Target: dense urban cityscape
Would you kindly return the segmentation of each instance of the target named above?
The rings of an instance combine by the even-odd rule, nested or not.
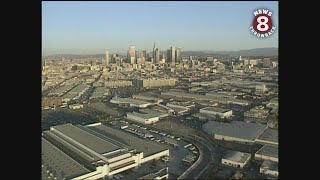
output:
[[[42,56],[42,101],[41,126],[42,130],[41,141],[41,179],[91,179],[205,179],[278,179],[278,122],[278,48],[263,48],[239,51],[235,53],[222,53],[206,51],[188,51],[183,48],[184,44],[162,48],[157,45],[160,41],[154,42],[150,41],[150,47],[141,47],[131,44],[125,48],[127,52],[116,52],[107,48],[99,54],[86,55],[60,54]],[[270,50],[274,53],[262,53]]]

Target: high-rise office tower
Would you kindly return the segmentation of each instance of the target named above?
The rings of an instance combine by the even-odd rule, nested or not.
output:
[[[170,51],[170,55],[171,63],[175,63],[176,62],[176,58],[175,54],[176,52],[175,47],[171,47]]]
[[[182,62],[181,61],[181,48],[176,48],[175,57],[175,61],[178,63]]]
[[[144,51],[142,51],[143,56],[146,60],[147,58],[147,51],[145,49]]]
[[[154,43],[153,52],[153,57],[154,63],[159,63],[160,58],[159,55],[159,50],[156,46],[156,43]]]
[[[170,50],[167,50],[167,55],[166,60],[167,62],[171,62],[171,55]]]
[[[153,59],[155,59],[155,55],[156,43],[154,41],[153,52]]]
[[[104,65],[107,66],[109,65],[109,55],[108,51],[104,52],[106,53],[105,56],[105,61]]]
[[[154,63],[158,64],[160,60],[160,55],[159,50],[157,47],[155,50],[155,54]]]
[[[271,65],[271,63],[270,58],[264,58],[263,61],[263,67],[270,67]]]
[[[113,55],[112,53],[111,59],[111,63],[115,63],[117,59],[118,57],[119,59],[118,54],[114,53]]]
[[[161,63],[165,63],[165,54],[164,51],[160,57],[160,61]]]
[[[143,56],[143,55],[142,51],[136,51],[136,58],[142,58]]]
[[[129,45],[128,55],[128,59],[130,62],[130,64],[134,64],[135,62],[135,47],[131,45],[130,47]]]

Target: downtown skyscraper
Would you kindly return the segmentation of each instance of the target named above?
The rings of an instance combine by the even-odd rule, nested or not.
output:
[[[135,46],[131,45],[129,46],[128,55],[128,59],[130,63],[131,64],[135,64]]]
[[[105,53],[105,60],[104,65],[107,66],[109,65],[109,54],[107,50]]]
[[[160,57],[159,50],[156,46],[156,43],[154,43],[153,52],[153,57],[154,63],[158,64],[160,60]]]
[[[170,61],[171,63],[175,63],[176,61],[176,54],[175,56],[176,52],[175,47],[171,47],[170,50]]]

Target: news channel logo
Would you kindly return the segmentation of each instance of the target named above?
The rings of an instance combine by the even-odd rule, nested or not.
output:
[[[266,38],[272,35],[275,31],[276,27],[274,26],[273,25],[272,16],[273,12],[267,9],[258,9],[253,12],[254,16],[254,19],[251,27],[250,28],[251,33],[255,36],[259,38]]]

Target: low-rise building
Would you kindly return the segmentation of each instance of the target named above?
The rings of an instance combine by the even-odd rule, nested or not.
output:
[[[84,107],[82,104],[73,104],[68,106],[70,107],[68,108],[73,109],[80,109]]]
[[[163,78],[161,79],[135,79],[133,84],[138,87],[149,88],[159,87],[170,86],[175,86],[177,80],[172,78],[167,79]]]
[[[155,104],[150,102],[135,99],[131,98],[125,98],[113,97],[110,101],[111,103],[120,104],[130,104],[128,105],[132,107],[145,108],[149,106]]]
[[[162,99],[150,96],[142,95],[132,95],[132,98],[140,100],[149,101],[156,103],[160,103],[164,101]]]
[[[155,180],[168,179],[169,175],[168,171],[168,167],[161,169],[158,171],[157,172],[148,174],[138,179],[139,180],[148,180],[153,179]]]
[[[223,118],[227,117],[225,118],[232,116],[232,110],[228,109],[219,108],[215,107],[208,107],[200,109],[200,113],[213,115],[217,115],[222,118]]]
[[[222,159],[221,163],[225,165],[231,166],[239,168],[244,168],[249,161],[251,157],[252,156],[248,153],[245,153],[237,151],[232,151],[228,150],[226,154]]]
[[[160,119],[164,118],[168,116],[169,116],[169,115],[168,111],[161,111],[155,110],[154,108],[152,109],[140,109],[139,111],[144,113],[157,115],[159,118]]]
[[[109,88],[122,87],[132,86],[132,81],[123,81],[125,80],[121,81],[120,80],[118,81],[105,81],[105,87]]]
[[[102,179],[110,179],[114,176],[126,170],[141,166],[143,163],[164,157],[169,155],[169,149],[153,142],[144,140],[128,133],[103,125],[100,123],[96,123],[85,126],[66,124],[52,127],[48,130],[42,133],[42,153],[41,157],[42,161],[42,179],[77,179],[81,180]]]
[[[267,105],[267,107],[278,108],[278,98],[277,97],[272,99],[271,99]]]
[[[257,143],[273,145],[277,145],[278,147],[278,130],[274,129],[267,128],[267,129],[263,131],[263,133],[254,141]]]
[[[130,120],[135,121],[139,123],[146,124],[152,124],[158,121],[159,121],[159,116],[156,114],[148,114],[150,113],[145,114],[136,112],[131,112],[133,113],[127,113],[127,118]]]
[[[205,124],[202,127],[204,131],[213,136],[216,140],[233,141],[243,143],[254,143],[256,138],[267,128],[267,126],[262,124],[253,123],[249,123],[241,121],[233,121],[229,123],[218,122],[214,121],[210,121]]]
[[[269,114],[269,110],[264,108],[263,106],[258,106],[253,108],[248,111],[244,112],[244,117],[253,118],[263,119],[267,118],[267,117]]]
[[[265,84],[258,84],[260,85],[256,85],[256,92],[259,93],[264,93],[268,90],[267,89]]]
[[[269,160],[274,162],[278,162],[278,146],[269,145],[265,145],[255,153],[255,159],[258,160]]]
[[[260,168],[260,173],[261,173],[273,176],[278,177],[279,172],[278,169],[278,163],[272,161],[266,160],[262,163],[262,164]]]
[[[51,107],[58,106],[62,105],[62,99],[60,98],[53,98],[47,97],[49,98],[42,98],[41,104],[42,102],[42,108],[47,107]]]
[[[166,106],[173,108],[186,108],[191,109],[195,107],[195,104],[193,102],[189,101],[185,102],[171,102],[166,104]]]

